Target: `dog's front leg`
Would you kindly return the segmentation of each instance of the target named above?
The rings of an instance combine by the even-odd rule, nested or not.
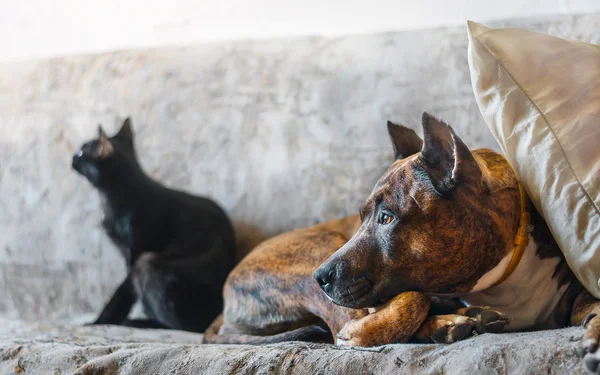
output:
[[[450,344],[464,339],[471,336],[474,332],[481,333],[498,333],[503,331],[505,326],[510,322],[510,318],[502,313],[487,307],[475,306],[461,307],[451,311],[441,310],[447,312],[444,314],[431,314],[419,329],[415,336],[415,341],[422,343],[441,343]]]
[[[600,341],[600,302],[586,290],[584,290],[576,297],[571,314],[571,325],[584,325],[585,331],[583,337],[576,347],[576,351],[579,357],[583,358],[584,364],[587,369],[594,373],[600,373],[600,352],[598,349]]]
[[[338,345],[370,347],[394,343],[402,343],[410,340],[426,318],[429,311],[429,299],[420,293],[414,292],[406,292],[398,295],[389,301],[378,310],[362,318],[348,321],[343,328],[337,335],[337,341]]]

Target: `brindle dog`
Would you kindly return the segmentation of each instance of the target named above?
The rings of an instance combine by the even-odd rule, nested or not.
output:
[[[488,306],[511,317],[509,322],[504,316],[486,329],[513,331],[557,328],[572,325],[583,325],[587,328],[577,350],[589,371],[599,372],[600,354],[597,350],[600,336],[600,302],[584,289],[574,276],[542,217],[531,205],[530,241],[517,267],[504,282],[497,284],[505,272],[515,250],[515,236],[519,227],[522,210],[517,179],[505,158],[494,151],[483,149],[470,151],[450,127],[425,113],[423,117],[424,143],[420,153],[395,162],[377,184],[361,211],[362,225],[354,237],[315,271],[315,278],[333,302],[340,305],[359,309],[380,304],[408,290],[441,296],[452,294],[467,304]],[[372,333],[362,320],[350,321],[340,334],[341,341],[353,344]],[[427,339],[439,324],[439,317],[429,317],[419,331],[416,338]],[[458,314],[486,316],[490,312],[479,308],[463,309]]]
[[[471,151],[448,125],[424,113],[423,118],[424,142],[411,129],[388,124],[397,159],[379,181],[360,213],[360,219],[352,217],[285,234],[263,243],[233,270],[224,287],[225,310],[209,329],[205,337],[206,342],[257,343],[299,339],[327,339],[325,328],[338,338],[338,344],[367,346],[406,341],[413,337],[420,341],[452,342],[469,336],[473,328],[483,331],[513,331],[563,327],[569,325],[584,325],[586,330],[577,350],[589,370],[599,372],[600,303],[583,288],[568,267],[545,222],[530,203],[533,229],[529,235],[531,239],[517,267],[505,281],[495,285],[505,272],[515,250],[515,239],[522,211],[517,179],[505,158],[492,150],[482,149]],[[424,295],[443,297],[459,297],[471,307],[455,308],[448,302],[445,315],[439,315]],[[309,270],[333,253],[314,273],[315,283],[308,278]],[[325,292],[327,299],[317,289],[317,283]]]
[[[350,343],[354,345],[371,346],[408,341],[427,317],[430,310],[430,299],[417,292],[406,292],[396,296],[385,304],[385,308],[375,314],[369,314],[368,309],[349,308],[335,305],[319,288],[312,275],[318,266],[348,242],[361,226],[361,217],[356,215],[283,234],[262,243],[249,254],[230,274],[224,288],[225,305],[223,314],[206,331],[204,341],[208,343],[252,343],[257,344],[293,340],[333,342],[334,338],[348,322],[362,322],[364,331],[370,334],[355,337]],[[476,326],[482,333],[486,326],[501,323],[503,318],[500,314],[487,309],[485,314],[472,317],[456,315],[441,315],[422,332],[437,341],[450,342],[463,337]],[[415,132],[407,128],[388,122],[388,130],[397,160],[410,156],[420,151],[422,142]],[[350,299],[361,291],[356,288],[366,284],[364,278],[358,278],[355,286],[344,293]],[[444,302],[435,300],[436,304],[430,311],[444,312]]]

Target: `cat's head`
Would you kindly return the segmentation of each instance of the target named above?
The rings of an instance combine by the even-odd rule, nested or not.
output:
[[[87,178],[94,186],[99,187],[109,179],[112,179],[117,173],[125,168],[137,167],[137,163],[135,155],[133,139],[133,132],[130,118],[126,118],[120,130],[112,137],[108,137],[100,125],[97,139],[86,142],[76,153],[73,157],[72,166],[76,171]]]

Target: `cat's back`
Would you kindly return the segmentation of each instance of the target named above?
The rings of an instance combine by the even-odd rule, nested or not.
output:
[[[179,210],[189,211],[191,213],[201,213],[218,216],[226,216],[225,211],[221,208],[219,204],[210,198],[192,194],[178,190],[168,189],[168,194],[169,200],[172,204],[176,205]]]
[[[233,231],[230,220],[226,212],[218,203],[211,199],[206,197],[195,195],[180,190],[167,189],[166,194],[168,203],[172,217],[181,225],[189,225],[211,229],[215,230],[220,229],[228,232]]]

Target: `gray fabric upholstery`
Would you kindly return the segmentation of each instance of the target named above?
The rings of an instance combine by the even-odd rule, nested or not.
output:
[[[583,329],[577,328],[532,333],[492,334],[481,335],[452,345],[429,345],[401,344],[365,349],[301,343],[288,343],[264,346],[228,345],[198,345],[201,335],[172,331],[147,331],[116,327],[84,327],[29,325],[2,325],[7,328],[0,329],[0,373],[9,374],[20,366],[25,374],[128,375],[165,374],[184,375],[191,374],[336,374],[442,374],[453,375],[476,374],[570,374],[584,373],[574,352],[575,340],[581,336]]]
[[[498,148],[479,114],[472,92],[466,57],[467,50],[466,27],[459,27],[325,39],[312,37],[260,42],[235,42],[68,57],[0,66],[0,291],[0,316],[13,321],[86,322],[98,312],[126,272],[122,259],[100,228],[99,197],[86,182],[70,169],[71,154],[94,134],[99,121],[111,132],[125,116],[132,115],[141,163],[148,173],[167,185],[214,198],[234,217],[242,247],[246,250],[263,237],[356,212],[393,156],[384,125],[388,119],[419,129],[420,113],[425,110],[448,121],[469,146]],[[167,345],[163,333],[144,333],[143,344],[125,344],[141,333],[127,330],[110,331],[110,339],[102,336],[102,328],[58,328],[56,339],[42,333],[37,336],[5,335],[0,344],[0,372],[14,371],[19,360],[28,361],[25,369],[49,369],[56,365],[64,374],[89,361],[113,369],[98,373],[125,373],[148,357],[177,373],[193,373],[193,369],[247,369],[254,365],[259,374],[278,364],[294,367],[297,373],[349,368],[379,373],[386,369],[464,374],[459,369],[496,372],[517,368],[524,373],[570,373],[577,367],[568,337],[579,329],[506,336],[484,336],[450,347],[426,346],[394,346],[379,352],[350,351],[329,347],[289,344],[265,348]],[[529,20],[517,20],[488,24],[514,26],[599,44],[600,14]],[[104,345],[122,348],[110,354]],[[22,344],[22,352],[10,352]]]

